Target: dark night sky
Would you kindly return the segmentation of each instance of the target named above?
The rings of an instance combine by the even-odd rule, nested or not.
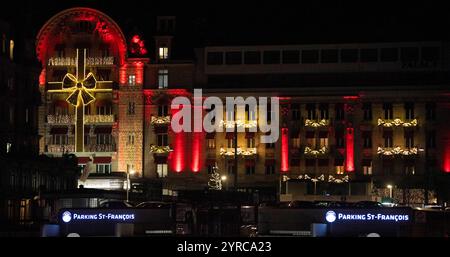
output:
[[[391,4],[398,1],[360,1],[356,4],[352,1],[243,1],[186,1],[88,0],[15,0],[12,7],[0,10],[0,20],[15,20],[15,26],[19,27],[19,23],[26,24],[27,32],[36,34],[39,29],[51,16],[64,9],[77,6],[85,6],[99,9],[113,18],[122,28],[127,36],[135,32],[142,32],[147,39],[152,38],[156,15],[177,15],[177,43],[189,46],[200,45],[202,41],[211,44],[266,44],[352,42],[417,40],[448,40],[450,29],[450,20],[447,6],[425,1],[418,3],[405,2],[401,4]]]

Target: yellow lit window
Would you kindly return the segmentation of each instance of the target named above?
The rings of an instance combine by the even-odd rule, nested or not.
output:
[[[336,168],[336,174],[340,175],[344,174],[344,166],[335,166]]]
[[[166,47],[160,47],[159,50],[159,59],[168,59],[168,48]]]
[[[10,47],[9,52],[10,50],[9,56],[10,54],[10,59],[13,60],[14,58],[14,41],[12,40],[10,40]]]

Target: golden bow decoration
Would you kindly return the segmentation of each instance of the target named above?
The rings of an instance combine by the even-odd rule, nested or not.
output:
[[[72,74],[68,73],[64,76],[62,84],[63,89],[67,90],[72,93],[67,97],[66,101],[74,106],[78,106],[79,102],[78,100],[79,96],[80,96],[83,105],[87,105],[96,99],[89,91],[95,89],[97,81],[91,71],[84,79],[80,81]]]

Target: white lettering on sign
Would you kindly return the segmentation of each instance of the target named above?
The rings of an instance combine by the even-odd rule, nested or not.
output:
[[[73,212],[71,220],[120,220],[125,221],[130,220],[134,220],[135,218],[135,214],[124,214],[104,213],[86,214],[82,214],[74,213]]]
[[[328,222],[332,222],[341,220],[344,221],[393,221],[398,222],[407,221],[411,220],[408,214],[390,214],[372,213],[360,214],[340,213],[338,212],[336,216],[338,218],[334,219],[329,219],[330,213],[332,212],[334,216],[336,214],[332,211],[328,211],[330,212],[327,212],[326,217]]]

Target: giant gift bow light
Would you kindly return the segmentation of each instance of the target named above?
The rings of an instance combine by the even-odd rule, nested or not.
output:
[[[76,108],[76,112],[75,119],[76,123],[75,128],[75,152],[84,152],[84,107],[94,101],[96,100],[92,93],[101,92],[109,92],[113,90],[109,89],[96,89],[97,83],[108,82],[112,81],[97,81],[93,73],[89,72],[86,76],[86,49],[83,49],[83,54],[81,57],[77,48],[76,53],[76,74],[67,73],[64,77],[62,82],[55,82],[62,84],[62,89],[56,90],[50,90],[47,92],[60,93],[69,93],[69,96],[65,100]]]

